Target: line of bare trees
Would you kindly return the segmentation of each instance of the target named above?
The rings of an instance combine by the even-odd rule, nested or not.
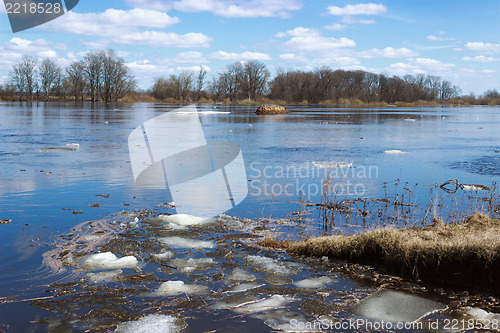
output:
[[[363,71],[355,71],[333,70],[327,66],[314,71],[280,71],[270,84],[269,93],[269,98],[283,100],[290,102],[301,102],[316,103],[324,101],[337,102],[342,99],[358,99],[364,102],[384,102],[393,103],[397,101],[404,102],[413,102],[419,100],[449,100],[460,95],[460,88],[452,85],[450,81],[442,80],[439,76],[426,75],[407,75],[403,77],[394,76],[390,77],[384,74],[376,74]]]
[[[14,65],[10,73],[10,83],[3,90],[19,96],[19,100],[49,100],[54,96],[60,98],[73,97],[75,101],[89,99],[93,102],[101,100],[107,102],[121,98],[135,89],[136,83],[135,79],[126,65],[124,59],[117,56],[113,50],[89,52],[81,60],[72,62],[64,70],[53,59],[45,58],[40,61],[32,56],[24,55],[20,61]]]

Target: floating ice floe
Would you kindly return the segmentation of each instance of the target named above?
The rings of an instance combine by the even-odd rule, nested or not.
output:
[[[241,283],[239,284],[234,286],[225,291],[229,293],[242,292],[246,291],[260,287],[265,286],[265,284],[249,283]]]
[[[476,185],[460,184],[460,186],[463,190],[468,191],[481,191],[485,190],[487,191],[491,190],[487,187],[483,185]]]
[[[163,237],[158,240],[163,244],[168,246],[172,248],[214,248],[215,246],[214,242],[188,238],[176,237]]]
[[[230,112],[228,111],[178,111],[177,114],[191,114],[196,115],[200,114],[202,115],[219,114],[230,114]]]
[[[65,145],[68,147],[79,148],[80,146],[80,144],[78,143],[69,143]]]
[[[492,323],[496,320],[497,323],[500,323],[500,314],[488,312],[488,311],[478,308],[474,308],[468,307],[467,306],[465,315],[466,314],[473,317],[479,321],[483,322],[484,323],[488,322]]]
[[[174,252],[170,251],[163,251],[163,252],[156,254],[152,253],[151,256],[153,259],[160,260],[166,260],[170,259],[175,256]]]
[[[129,268],[133,268],[137,267],[138,260],[133,256],[122,257],[118,259],[112,252],[106,252],[90,255],[85,261],[85,266],[89,269],[112,269]]]
[[[284,264],[275,259],[259,256],[254,255],[250,255],[246,257],[246,261],[251,264],[260,270],[278,275],[293,275],[298,274],[296,270],[290,267],[288,267]]]
[[[317,168],[348,168],[352,167],[353,163],[345,162],[338,162],[332,161],[328,162],[328,161],[323,162],[319,162],[313,161],[312,164]]]
[[[214,267],[215,263],[212,258],[207,258],[195,259],[191,258],[187,260],[185,259],[179,259],[181,258],[172,260],[172,264],[176,266],[181,267],[180,270],[181,273],[186,274],[192,273],[194,271],[201,271],[205,270],[210,267]]]
[[[160,287],[150,294],[152,296],[159,296],[166,295],[173,296],[178,295],[183,293],[188,294],[194,294],[199,293],[204,291],[208,288],[202,285],[186,284],[182,281],[168,281],[161,284]]]
[[[386,154],[406,154],[408,153],[400,150],[387,150],[383,152]]]
[[[290,303],[295,300],[293,298],[281,295],[274,295],[269,298],[254,302],[245,305],[239,306],[232,308],[233,311],[240,313],[254,313],[267,311],[276,309],[284,306]]]
[[[231,274],[227,276],[228,279],[235,282],[252,282],[256,280],[256,276],[244,270],[239,268],[235,268]]]
[[[203,217],[198,217],[186,214],[175,214],[173,215],[159,215],[158,218],[168,223],[169,221],[168,226],[174,229],[182,229],[192,225],[197,225],[207,223],[212,219]]]
[[[415,122],[417,120],[413,118],[406,118],[403,120],[411,122]]]
[[[400,322],[413,322],[431,313],[447,308],[445,304],[419,296],[399,291],[385,290],[374,294],[365,299],[351,309],[353,313],[375,320],[395,323]]]
[[[294,282],[293,284],[300,288],[312,288],[314,289],[323,287],[328,284],[336,282],[336,280],[326,276],[322,276],[322,277],[306,279]]]
[[[262,320],[265,324],[275,330],[289,332],[321,332],[321,326],[318,321],[315,328],[314,323],[307,319],[303,316],[299,314],[285,310],[279,310],[270,312],[254,314],[252,317]]]
[[[122,270],[114,270],[110,271],[106,271],[98,273],[88,273],[87,276],[89,278],[90,282],[95,283],[107,282],[114,279],[122,273]]]
[[[176,317],[170,315],[156,314],[151,314],[135,321],[126,322],[119,324],[114,332],[121,333],[177,333],[187,327],[184,321]]]
[[[74,151],[78,149],[71,147],[49,147],[47,148],[43,148],[38,150],[38,152],[59,152]]]

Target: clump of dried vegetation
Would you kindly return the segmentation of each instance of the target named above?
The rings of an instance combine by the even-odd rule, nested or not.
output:
[[[470,218],[458,223],[445,224],[438,220],[430,226],[399,229],[393,228],[380,228],[352,235],[337,235],[313,238],[298,242],[282,241],[267,239],[261,242],[261,246],[283,249],[292,254],[319,257],[327,256],[331,259],[338,259],[378,266],[392,273],[419,280],[436,281],[482,289],[495,293],[500,293],[500,226],[500,220],[494,220],[483,214],[475,213]]]

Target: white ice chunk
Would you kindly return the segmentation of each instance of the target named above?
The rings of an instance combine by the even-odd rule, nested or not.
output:
[[[419,296],[398,291],[388,290],[384,290],[365,299],[352,308],[352,312],[359,315],[379,321],[383,321],[395,323],[400,322],[412,322],[433,312],[447,307],[445,304]]]
[[[228,290],[225,291],[229,293],[238,292],[242,292],[247,291],[251,289],[257,288],[265,285],[266,284],[248,283],[241,283],[239,284],[228,289]]]
[[[154,291],[151,295],[153,296],[170,295],[170,296],[182,294],[182,293],[191,294],[199,293],[204,291],[208,288],[202,285],[186,284],[182,281],[169,281],[161,284],[159,288]]]
[[[65,145],[68,147],[79,148],[80,146],[80,144],[78,143],[69,143]]]
[[[383,152],[386,154],[407,154],[407,152],[404,152],[400,150],[387,150]]]
[[[89,269],[109,269],[132,268],[137,267],[138,260],[133,256],[123,257],[119,259],[112,253],[108,252],[91,255],[85,260],[85,266]]]
[[[256,276],[244,270],[239,268],[235,268],[232,273],[228,276],[227,277],[229,280],[237,282],[252,282],[256,280]]]
[[[278,275],[293,275],[297,274],[297,271],[285,265],[277,260],[271,258],[253,255],[250,255],[246,257],[247,262],[253,265],[260,270]]]
[[[331,278],[326,276],[322,276],[322,277],[306,279],[294,282],[293,284],[300,288],[319,288],[323,287],[327,284],[336,282],[335,281],[335,280]]]
[[[182,229],[188,226],[202,224],[210,222],[212,219],[204,217],[199,217],[187,214],[174,214],[172,215],[159,215],[158,218],[164,221],[169,222],[169,226],[175,229]]]
[[[178,318],[170,315],[156,314],[152,314],[134,321],[126,322],[119,324],[114,332],[121,333],[177,333],[184,329],[187,326],[180,323]]]
[[[97,283],[106,282],[112,280],[122,273],[122,270],[113,270],[111,271],[105,271],[98,273],[88,273],[87,276],[92,283]]]
[[[347,162],[337,162],[333,161],[327,162],[319,162],[313,161],[312,164],[317,168],[348,168],[352,167],[353,163]]]
[[[474,317],[479,321],[484,322],[488,322],[492,323],[496,320],[497,323],[500,323],[500,314],[494,313],[489,312],[479,308],[475,308],[467,307],[466,310],[467,310],[466,314],[467,314]]]
[[[164,238],[159,238],[159,241],[164,244],[172,248],[214,248],[215,244],[214,243],[210,241],[206,241],[195,239],[176,237],[162,237]]]
[[[303,316],[296,313],[285,310],[281,310],[264,313],[259,313],[251,316],[263,320],[265,324],[273,329],[273,330],[289,332],[321,332],[327,322],[322,323],[317,320],[314,321],[308,320]]]
[[[288,297],[280,295],[275,295],[263,300],[251,303],[246,305],[233,308],[232,310],[239,313],[254,313],[266,311],[271,310],[282,307],[289,303],[293,301],[293,298]]]
[[[170,251],[163,251],[163,252],[156,254],[151,253],[151,257],[158,260],[166,260],[170,259],[175,256],[174,252]]]
[[[197,259],[191,258],[187,260],[185,259],[179,259],[181,258],[172,260],[172,264],[176,265],[181,267],[180,272],[186,274],[188,274],[196,270],[201,271],[206,269],[215,265],[215,263],[212,258],[205,258]]]

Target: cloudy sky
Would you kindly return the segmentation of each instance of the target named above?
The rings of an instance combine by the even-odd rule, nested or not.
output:
[[[255,59],[262,61],[275,73],[277,69],[314,69],[325,65],[335,69],[361,70],[392,75],[416,74],[420,73],[438,75],[461,87],[464,93],[474,92],[479,95],[488,89],[500,89],[500,0],[386,0],[380,1],[304,0],[80,0],[79,4],[69,13],[41,26],[12,34],[4,5],[0,3],[0,84],[5,83],[12,65],[24,54],[54,58],[63,66],[77,59],[90,50],[112,48],[122,56],[136,75],[142,89],[150,87],[155,77],[190,70],[199,70],[199,66],[206,66],[211,77],[231,62]]]

